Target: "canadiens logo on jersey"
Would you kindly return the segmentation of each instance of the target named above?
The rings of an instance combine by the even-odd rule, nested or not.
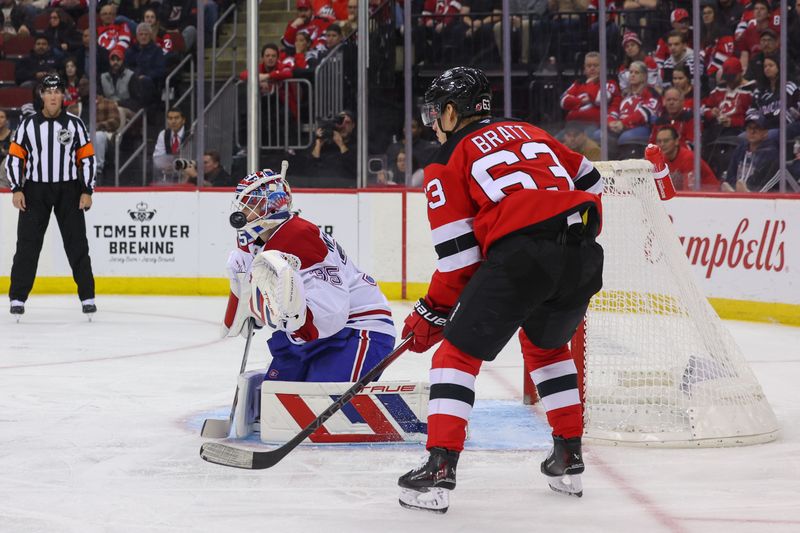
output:
[[[72,142],[74,137],[72,132],[67,129],[63,128],[58,131],[57,138],[59,143],[65,146],[69,146]]]

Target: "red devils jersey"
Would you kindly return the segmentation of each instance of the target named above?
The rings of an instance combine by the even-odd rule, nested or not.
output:
[[[567,148],[544,131],[527,123],[502,119],[487,119],[470,124],[452,135],[440,149],[434,161],[426,167],[424,184],[434,247],[438,256],[437,267],[428,290],[428,296],[435,306],[453,307],[464,286],[478,267],[490,246],[498,239],[513,232],[551,219],[564,218],[571,222],[580,222],[583,212],[599,225],[601,214],[600,194],[604,188],[600,174],[585,157]]]

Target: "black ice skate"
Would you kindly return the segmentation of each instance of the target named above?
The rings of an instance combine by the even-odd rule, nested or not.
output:
[[[400,505],[405,508],[423,510],[439,513],[445,513],[449,506],[449,491],[455,488],[456,482],[456,468],[460,452],[451,451],[437,447],[429,449],[430,454],[426,461],[419,467],[399,477],[398,484],[401,488],[399,500]]]
[[[553,436],[554,444],[547,457],[541,464],[541,472],[547,476],[548,482],[552,490],[565,494],[578,497],[582,497],[582,483],[580,475],[584,470],[581,448],[581,437],[567,439],[557,436]]]
[[[96,313],[97,309],[96,305],[92,303],[86,303],[82,304],[82,312],[87,316],[89,321],[91,322],[92,320],[93,314]]]
[[[12,303],[10,306],[10,314],[14,315],[18,323],[21,317],[25,312],[24,305],[19,303]]]

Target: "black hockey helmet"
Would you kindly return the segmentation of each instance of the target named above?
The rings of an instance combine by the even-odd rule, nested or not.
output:
[[[42,79],[40,83],[40,91],[44,91],[48,89],[54,88],[59,90],[63,93],[66,89],[65,84],[61,76],[56,73],[50,73],[45,75]]]
[[[442,112],[448,103],[453,105],[460,119],[478,115],[489,115],[491,111],[492,92],[488,79],[481,70],[471,67],[455,67],[446,71],[433,81],[425,94],[422,110],[422,122],[427,127],[431,127],[436,120],[440,118]]]

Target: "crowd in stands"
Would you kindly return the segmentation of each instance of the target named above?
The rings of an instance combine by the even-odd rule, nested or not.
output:
[[[96,42],[97,96],[97,133],[94,140],[98,165],[98,184],[104,184],[105,153],[109,140],[133,113],[143,109],[151,116],[151,123],[164,122],[162,91],[167,73],[191,50],[197,39],[196,19],[198,2],[191,0],[112,0],[98,2]],[[2,114],[7,124],[9,110],[16,120],[21,113],[32,112],[39,104],[36,92],[37,83],[46,73],[59,72],[66,82],[65,108],[88,119],[89,109],[88,71],[91,35],[89,28],[88,2],[84,0],[0,0],[0,56],[13,64],[14,85],[31,90],[30,105],[12,108],[1,101]],[[203,5],[205,20],[206,40],[210,43],[213,28],[221,9],[229,5],[229,0],[204,0]],[[5,56],[6,46],[11,44],[22,53]]]
[[[647,142],[662,146],[679,188],[732,191],[771,191],[777,188],[776,172],[770,172],[778,160],[778,127],[785,121],[789,143],[800,138],[800,0],[791,1],[787,21],[780,21],[778,0],[701,0],[700,28],[692,28],[691,3],[678,0],[608,0],[605,25],[607,85],[601,89],[598,0],[510,0],[511,63],[531,81],[550,75],[557,92],[548,115],[553,123],[538,122],[538,110],[528,109],[530,118],[591,159],[599,159],[601,140],[608,143],[610,158],[640,157]],[[296,11],[279,40],[262,45],[257,79],[262,97],[262,146],[275,149],[277,162],[291,151],[295,170],[326,174],[333,186],[356,178],[356,42],[358,0],[296,0]],[[162,109],[156,123],[169,125],[150,142],[153,158],[179,154],[187,136],[186,115],[178,108],[163,116],[164,78],[197,41],[196,2],[188,0],[120,0],[100,3],[97,24],[98,116],[106,116],[98,130],[100,151],[118,128],[138,110]],[[501,94],[502,4],[499,0],[362,0],[369,2],[370,31],[387,20],[401,43],[404,5],[411,6],[415,88],[424,88],[427,77],[457,63],[483,65]],[[30,53],[16,60],[16,85],[32,88],[45,73],[55,70],[65,75],[68,107],[81,114],[88,110],[88,92],[84,88],[90,39],[86,0],[0,0],[3,37],[32,36]],[[429,132],[412,121],[413,160],[407,160],[401,109],[381,130],[378,152],[370,146],[370,157],[382,160],[381,169],[370,174],[378,184],[404,183],[408,166],[414,186],[436,149]],[[342,52],[344,110],[333,118],[305,115],[310,95],[291,79],[314,81],[314,70],[335,50]],[[299,138],[299,131],[314,132],[306,149],[295,152],[286,145],[283,117],[286,109],[292,118],[287,138]],[[228,0],[204,0],[205,31],[209,32]],[[788,37],[788,84],[780,84],[780,32]],[[789,149],[789,168],[800,180],[800,150]],[[701,177],[695,180],[692,163],[695,149],[702,153]],[[786,93],[787,114],[779,114],[781,93]],[[607,114],[601,122],[601,93],[607,99]],[[702,146],[696,145],[695,123],[701,124]],[[694,31],[699,31],[700,50],[692,49]],[[0,140],[10,120],[0,116]],[[213,152],[203,166],[215,171]],[[196,180],[191,170],[182,174],[182,181]],[[695,116],[694,97],[700,98],[699,116]],[[701,78],[695,87],[695,70]]]
[[[608,64],[617,76],[609,76],[605,90],[608,108],[607,131],[600,131],[600,55],[596,50],[583,54],[583,73],[567,87],[559,100],[567,127],[558,133],[569,144],[600,156],[587,141],[598,142],[603,135],[609,140],[609,158],[640,157],[647,142],[662,146],[679,189],[694,189],[693,150],[702,150],[700,189],[710,191],[737,191],[764,192],[778,190],[778,147],[781,91],[786,93],[787,112],[784,116],[788,140],[800,139],[799,49],[788,50],[788,84],[781,86],[779,53],[780,31],[779,3],[766,0],[703,0],[702,5],[701,49],[698,54],[691,48],[692,30],[689,11],[680,7],[674,8],[669,17],[671,28],[663,35],[649,42],[643,37],[649,34],[638,17],[629,29],[624,22],[631,19],[614,12],[617,3],[610,2],[609,25],[620,25],[622,57],[618,65]],[[787,28],[795,45],[800,28],[797,13],[799,2],[790,10]],[[699,95],[702,147],[695,146],[694,95]],[[799,157],[790,149],[789,168],[797,181],[800,175],[791,159]],[[695,68],[700,70],[701,87],[693,86]],[[613,63],[615,56],[609,52],[607,59]]]

